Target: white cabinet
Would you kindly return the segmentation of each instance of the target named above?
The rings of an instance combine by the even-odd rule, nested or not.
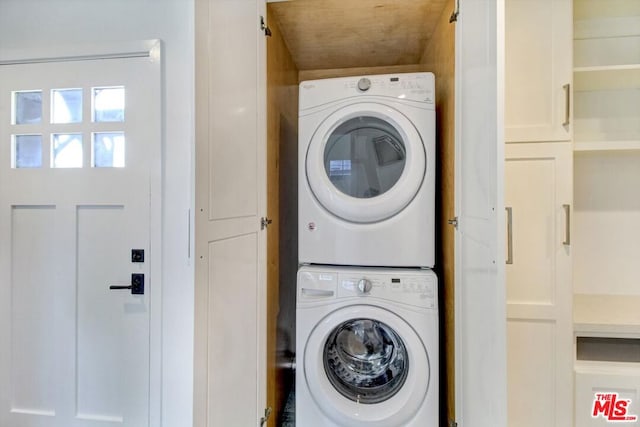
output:
[[[571,137],[571,110],[572,52],[572,0],[505,0],[505,65],[506,71],[505,86],[505,138],[507,142],[552,141],[569,141]]]
[[[572,148],[570,143],[531,143],[527,144],[507,144],[505,171],[505,203],[507,207],[507,263],[506,267],[508,412],[510,426],[527,427],[552,426],[563,427],[572,425],[573,392],[572,387],[573,349],[571,259],[571,232],[570,219],[572,199]]]
[[[639,426],[638,418],[640,414],[640,363],[631,363],[584,361],[576,363],[575,378],[576,390],[575,413],[575,425],[579,427],[604,427],[609,426],[613,423],[623,422],[624,425]],[[621,405],[620,401],[628,401]],[[636,422],[631,420],[636,416]],[[617,408],[614,402],[618,402]]]

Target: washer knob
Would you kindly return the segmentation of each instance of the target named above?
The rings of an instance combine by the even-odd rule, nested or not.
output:
[[[362,279],[358,281],[357,287],[358,291],[362,294],[367,294],[371,291],[372,287],[372,284],[370,280],[366,279]]]
[[[358,82],[358,89],[363,92],[369,90],[371,86],[371,80],[367,78],[361,78]]]

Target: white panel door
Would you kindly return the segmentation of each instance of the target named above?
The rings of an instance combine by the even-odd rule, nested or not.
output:
[[[570,218],[572,199],[572,143],[531,143],[527,144],[510,144],[506,146],[505,201],[507,208],[507,287],[508,403],[509,425],[525,427],[553,426],[558,427],[572,426],[573,400],[573,344]]]
[[[266,214],[266,43],[260,27],[260,16],[265,14],[265,0],[209,0],[196,3],[197,29],[196,77],[197,99],[196,196],[196,272],[195,425],[201,427],[257,426],[266,406],[266,231],[261,229],[261,216]]]
[[[504,283],[502,211],[503,191],[503,67],[503,1],[465,0],[460,2],[460,12],[456,26],[456,145],[455,200],[458,223],[455,245],[455,359],[455,412],[458,425],[464,427],[506,427],[506,369]]]
[[[570,141],[572,131],[571,116],[572,48],[572,0],[505,0],[506,14],[505,18],[506,32],[505,43],[506,81],[505,120],[507,142],[545,141]]]
[[[0,66],[0,349],[0,425],[8,427],[85,427],[107,426],[140,427],[149,425],[150,397],[150,295],[159,293],[159,277],[151,277],[153,261],[159,260],[152,246],[151,218],[157,216],[151,209],[152,191],[160,159],[160,80],[159,57],[153,57],[146,56],[124,59],[79,58]],[[131,290],[111,290],[109,286],[128,286],[134,273],[144,283],[144,294],[132,295]],[[132,262],[132,249],[144,250],[144,262]]]

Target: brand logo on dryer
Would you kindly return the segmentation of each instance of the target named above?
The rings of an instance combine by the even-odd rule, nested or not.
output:
[[[313,231],[316,230],[316,226],[315,222],[309,222],[307,226],[307,227],[309,231]]]

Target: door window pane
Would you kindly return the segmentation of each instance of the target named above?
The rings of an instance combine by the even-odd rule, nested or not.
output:
[[[324,348],[324,368],[330,382],[337,391],[345,397],[353,401],[363,404],[373,404],[382,402],[394,396],[402,387],[407,377],[409,366],[408,353],[402,340],[390,326],[373,319],[354,319],[343,323],[334,329],[327,339]]]
[[[52,90],[52,123],[78,123],[82,122],[82,89],[59,89],[55,90]]]
[[[93,122],[124,122],[125,100],[125,88],[121,86],[119,87],[93,88]]]
[[[92,160],[92,167],[125,167],[125,139],[124,132],[110,132],[108,133],[94,133],[92,147],[93,151]]]
[[[14,135],[13,139],[14,145],[14,155],[13,164],[15,168],[38,168],[42,167],[42,135]]]
[[[402,174],[405,165],[406,149],[403,139],[392,125],[380,119],[373,117],[363,116],[348,120],[336,128],[329,137],[325,146],[324,154],[325,170],[332,184],[341,192],[356,198],[371,198],[384,193],[394,186]]]
[[[42,91],[20,91],[14,93],[13,101],[14,99],[13,124],[29,124],[40,123],[42,118]]]
[[[52,167],[57,168],[81,168],[83,164],[83,159],[82,134],[54,134],[52,137]]]

